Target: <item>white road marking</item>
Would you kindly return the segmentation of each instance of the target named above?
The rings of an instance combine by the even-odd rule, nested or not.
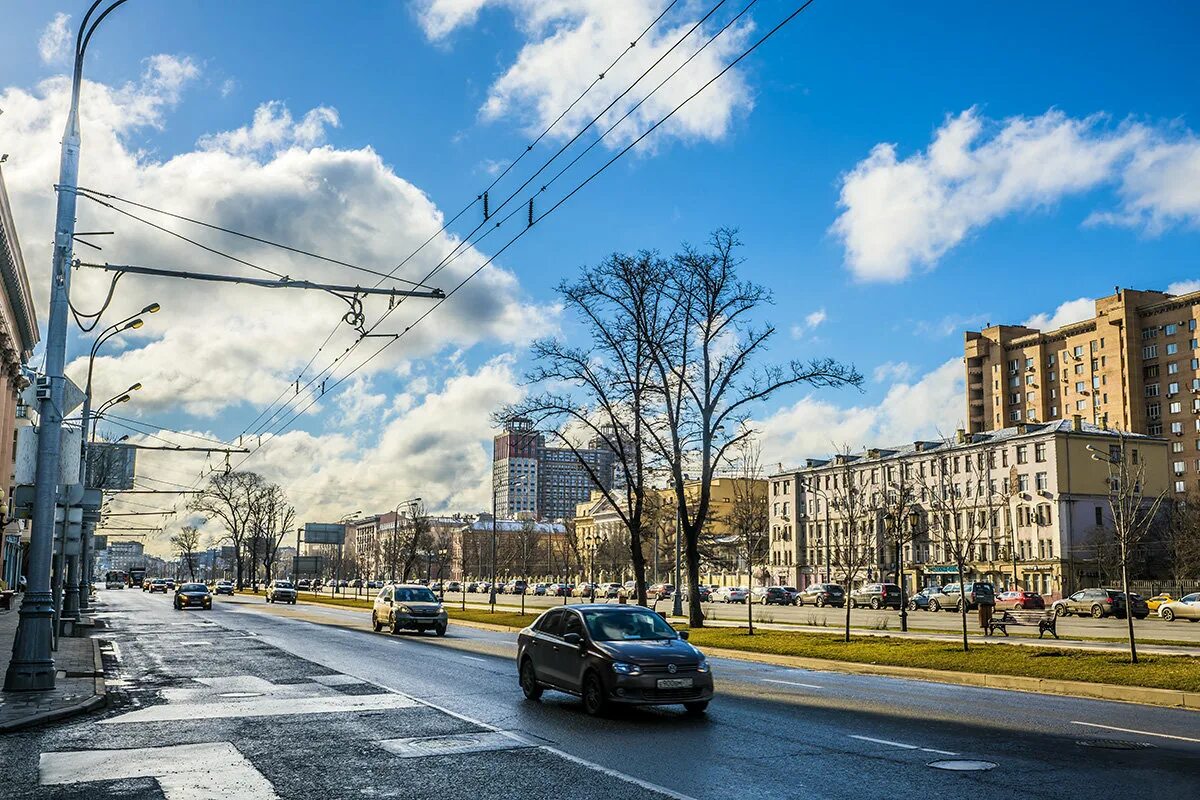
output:
[[[763,682],[779,684],[814,689],[821,689],[825,687],[816,685],[791,681],[770,679],[765,679],[764,677]]]
[[[403,758],[411,758],[461,754],[532,747],[537,745],[514,734],[509,736],[506,732],[486,731],[488,732],[429,737],[415,737],[384,740],[377,742],[381,747],[391,753]]]
[[[920,750],[919,746],[887,740],[864,736],[851,735],[850,738],[908,750]]]
[[[1111,726],[1101,724],[1076,721],[1072,721],[1072,724],[1109,730],[1127,733],[1171,739],[1197,743],[1200,743],[1200,738],[1193,738],[1175,735],[1137,730]]]
[[[950,751],[946,751],[938,749],[930,748],[920,748],[923,752],[927,752],[944,755],[951,756],[956,756],[960,753]]]
[[[465,659],[482,662],[486,663],[487,659],[482,658],[473,656],[463,656],[464,660]]]
[[[180,646],[211,646],[213,642],[198,640],[192,641],[182,641],[177,644]]]
[[[40,761],[40,785],[57,785],[147,777],[155,777],[166,800],[219,800],[230,797],[253,797],[265,800],[279,800],[272,784],[229,742],[120,750],[104,749],[87,751],[42,753]]]

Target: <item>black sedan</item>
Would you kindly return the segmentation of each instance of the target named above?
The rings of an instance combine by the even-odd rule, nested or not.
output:
[[[174,596],[174,609],[179,610],[190,607],[197,607],[207,610],[212,608],[212,596],[207,586],[200,583],[183,583],[176,590]]]
[[[704,713],[713,695],[713,678],[705,655],[686,641],[687,634],[675,631],[659,614],[640,606],[615,606],[608,604],[588,604],[550,609],[519,634],[517,660],[520,685],[527,699],[538,700],[547,687],[581,697],[587,713],[600,716],[615,704],[646,705],[683,704],[689,713]]]

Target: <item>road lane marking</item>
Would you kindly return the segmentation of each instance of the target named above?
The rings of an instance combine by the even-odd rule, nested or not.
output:
[[[474,656],[470,656],[464,655],[463,658],[465,659],[482,662],[486,663],[487,659],[482,658]]]
[[[253,797],[265,800],[279,800],[272,785],[231,742],[220,742],[149,748],[42,753],[40,760],[40,785],[57,785],[151,777],[156,779],[166,800],[217,800],[230,797]]]
[[[927,752],[949,756],[956,756],[960,753],[931,748],[920,748],[923,752]]]
[[[1200,738],[1193,738],[1175,735],[1138,730],[1079,721],[1072,721],[1072,724],[1134,734],[1158,737],[1197,743],[1200,743]]]
[[[764,677],[763,682],[793,686],[814,689],[823,689],[824,687],[816,685],[791,681],[771,679],[765,679]]]
[[[850,735],[850,738],[908,750],[920,750],[919,746],[887,740],[864,736]]]

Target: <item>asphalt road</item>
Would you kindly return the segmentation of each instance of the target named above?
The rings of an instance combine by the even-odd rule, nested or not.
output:
[[[63,788],[32,787],[39,751],[230,742],[274,788],[276,796],[533,798],[540,797],[828,798],[961,792],[990,797],[1067,798],[1181,796],[1194,791],[1200,768],[1200,726],[1195,712],[945,685],[928,682],[788,669],[714,658],[718,695],[705,718],[691,718],[674,708],[631,710],[601,721],[587,717],[575,699],[549,692],[540,703],[525,702],[515,680],[513,635],[452,625],[448,637],[373,634],[365,611],[313,605],[277,606],[247,597],[221,598],[212,612],[172,612],[166,598],[131,592],[103,592],[119,651],[119,671],[131,681],[123,712],[145,710],[150,718],[103,725],[77,723],[5,740],[5,787],[16,785],[16,797],[84,797]],[[334,687],[379,701],[379,695],[412,700],[412,707],[259,718],[162,720],[163,710],[190,699],[179,694],[214,676],[257,676],[278,685],[364,680]],[[381,741],[449,733],[479,734],[495,728],[543,747],[399,760]],[[102,784],[106,797],[158,797],[153,780],[138,778]],[[943,771],[930,763],[983,760],[996,765],[987,771]],[[261,693],[263,684],[247,679],[218,684],[219,694]],[[201,702],[173,716],[210,713]],[[187,798],[248,795],[192,793]],[[177,633],[173,621],[197,623]],[[643,784],[665,787],[657,794]]]

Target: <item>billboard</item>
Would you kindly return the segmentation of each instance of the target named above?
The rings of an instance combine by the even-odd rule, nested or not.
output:
[[[306,523],[304,527],[303,542],[311,544],[322,544],[343,545],[345,538],[345,525],[339,524]]]
[[[293,558],[293,576],[308,575],[320,575],[323,569],[323,558],[320,556],[297,556]]]
[[[133,490],[136,449],[124,444],[99,442],[90,444],[87,448],[87,470],[86,485],[91,488],[110,490]]]

